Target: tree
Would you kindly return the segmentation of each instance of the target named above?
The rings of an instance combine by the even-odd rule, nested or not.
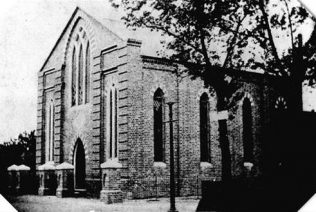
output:
[[[307,77],[306,81],[309,86],[315,87],[316,83],[316,26],[314,26],[314,28],[310,38],[305,44],[303,50],[303,59],[305,63],[306,69],[307,67],[306,79]]]
[[[12,139],[8,142],[4,142],[3,144],[0,144],[1,160],[1,164],[5,166],[6,168],[11,165],[15,164],[18,165],[23,164],[28,166],[33,170],[35,170],[35,152],[36,142],[35,135],[35,131],[31,131],[30,133],[26,133],[26,132],[19,134],[18,139]]]
[[[10,141],[0,144],[0,178],[2,182],[6,182],[7,178],[7,168],[13,164],[18,165],[23,164],[30,167],[34,182],[36,180],[35,176],[36,168],[36,146],[35,131],[31,131],[30,133],[26,133],[26,132],[19,134],[18,139],[10,139]],[[2,183],[0,186],[0,191],[5,191],[7,183]],[[33,181],[29,183],[34,183]]]
[[[114,7],[122,7],[126,13],[123,19],[128,27],[134,28],[143,27],[159,32],[163,35],[173,38],[163,42],[165,48],[173,53],[169,55],[161,55],[185,66],[187,71],[193,78],[200,77],[207,87],[211,87],[212,91],[216,91],[218,100],[216,108],[220,111],[234,107],[237,100],[241,98],[242,93],[238,92],[239,82],[233,78],[227,76],[227,69],[233,70],[262,71],[268,74],[283,77],[285,82],[293,84],[296,92],[300,95],[298,87],[301,86],[302,76],[305,76],[305,71],[298,72],[297,65],[300,54],[295,50],[297,30],[309,16],[304,8],[287,0],[159,0],[110,0]],[[223,168],[223,180],[230,179],[230,156],[226,121],[219,121],[220,140]],[[281,58],[276,43],[276,36],[280,31],[290,36],[290,50],[285,52]]]

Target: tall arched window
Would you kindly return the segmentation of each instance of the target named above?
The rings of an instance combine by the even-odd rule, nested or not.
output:
[[[76,54],[76,50],[74,47],[72,57],[72,78],[71,95],[71,104],[72,106],[76,105],[76,92],[77,86],[76,88],[77,78],[76,80],[77,74],[77,65]]]
[[[242,110],[243,126],[243,143],[244,157],[244,161],[248,162],[252,162],[253,158],[253,142],[252,123],[253,125],[252,114],[251,103],[249,99],[247,98],[245,98],[243,102]]]
[[[200,98],[200,150],[201,158],[200,158],[202,162],[209,162],[210,158],[210,145],[209,120],[209,98],[207,94],[208,93],[203,93]]]
[[[159,88],[158,88],[154,95],[154,143],[154,161],[163,161],[164,157],[163,151],[164,152],[163,132],[163,113],[164,99],[164,95],[163,91]]]
[[[79,56],[79,63],[78,80],[78,103],[80,106],[83,102],[83,56],[82,45],[80,45]]]
[[[112,159],[117,158],[118,154],[118,148],[117,144],[118,140],[118,128],[117,117],[118,113],[117,98],[118,98],[117,91],[114,84],[113,84],[109,90],[108,92],[107,101],[107,127],[108,131],[107,135],[108,139],[108,153],[109,157],[107,158]]]
[[[52,161],[54,160],[53,155],[54,157],[54,109],[53,100],[51,100],[47,109],[46,116],[46,152],[46,162],[48,161]]]
[[[85,71],[85,103],[88,103],[90,98],[90,51],[89,42],[87,43],[86,54],[86,59],[85,66],[86,64]]]

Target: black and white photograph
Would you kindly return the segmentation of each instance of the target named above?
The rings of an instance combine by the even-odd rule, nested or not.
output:
[[[1,1],[0,9],[0,212],[100,212],[105,211],[142,212],[316,212],[316,15],[316,2],[308,0],[28,0]]]

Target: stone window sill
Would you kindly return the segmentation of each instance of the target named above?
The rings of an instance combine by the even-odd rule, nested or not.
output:
[[[206,169],[213,168],[213,165],[211,163],[207,162],[200,162],[200,167],[202,170]]]
[[[166,163],[162,162],[154,162],[153,167],[162,168],[166,168]]]
[[[119,164],[118,158],[112,158],[114,159],[109,159],[105,162],[100,165],[101,168],[122,168],[122,164],[120,162]]]

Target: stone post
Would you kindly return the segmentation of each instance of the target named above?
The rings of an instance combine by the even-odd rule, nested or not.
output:
[[[16,171],[17,180],[16,193],[18,194],[27,193],[27,192],[29,188],[30,180],[29,182],[29,177],[30,167],[23,165],[19,165],[21,166],[17,166]]]
[[[50,161],[38,167],[39,182],[39,186],[38,195],[51,195],[55,194],[56,188],[56,179],[54,162],[52,161]]]
[[[200,162],[200,174],[201,180],[206,181],[215,181],[216,179],[214,178],[213,165],[211,163],[207,162]]]
[[[122,192],[120,188],[120,170],[123,166],[121,164],[114,160],[109,160],[106,162],[101,164],[101,170],[102,176],[101,174],[102,184],[102,189],[100,193],[100,197],[101,201],[105,202],[106,204],[117,203],[123,202],[123,196]]]
[[[10,193],[14,193],[16,192],[17,180],[17,168],[18,166],[14,164],[7,168],[8,174],[8,178],[9,182],[8,183],[8,189]]]
[[[196,184],[195,193],[197,197],[201,195],[202,195],[202,182],[215,182],[219,180],[214,174],[215,169],[214,168],[213,164],[212,164],[209,162],[200,162],[200,173],[197,175],[195,177]]]
[[[74,166],[66,162],[65,162],[61,164],[57,166],[56,165],[57,184],[56,196],[60,198],[64,197],[68,197],[72,195],[74,190],[74,184],[73,180],[74,174]]]
[[[244,162],[243,164],[244,168],[245,176],[247,179],[251,178],[251,172],[253,168],[254,164],[253,166],[253,163],[249,162]]]

